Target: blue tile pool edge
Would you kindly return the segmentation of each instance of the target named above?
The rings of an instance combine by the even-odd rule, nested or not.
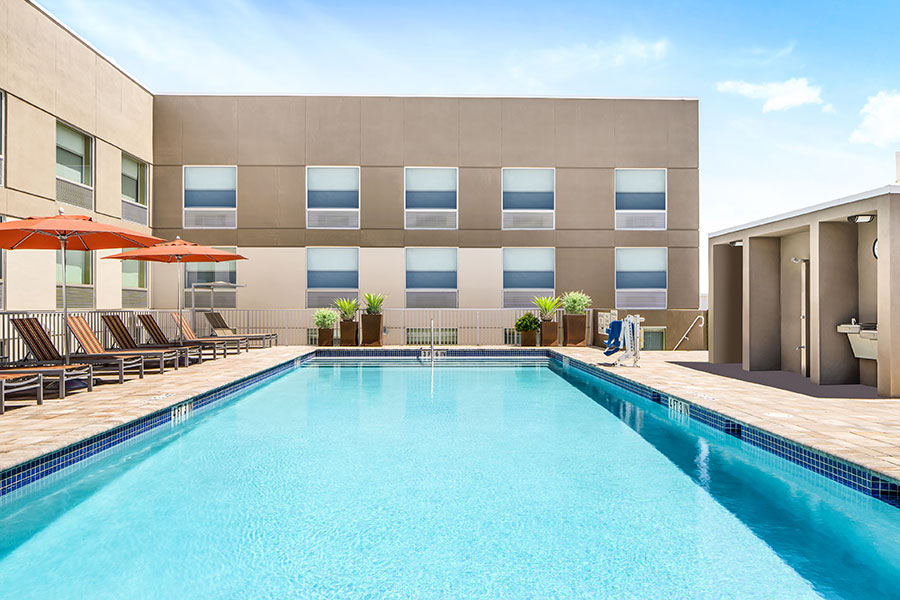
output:
[[[688,417],[855,490],[900,508],[900,483],[866,468],[731,418],[687,400],[657,390],[601,368],[546,348],[526,349],[446,349],[446,358],[519,358],[524,357],[545,358],[565,368],[574,368],[668,408],[674,418],[679,415]],[[315,358],[414,358],[420,356],[420,349],[404,349],[318,348],[295,358],[223,385],[65,447],[29,460],[0,472],[0,497],[123,443],[167,423],[177,424],[197,410],[233,396],[253,386]]]

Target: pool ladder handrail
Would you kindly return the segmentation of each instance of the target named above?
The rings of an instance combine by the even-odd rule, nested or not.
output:
[[[431,366],[434,366],[435,353],[434,346],[434,320],[432,317],[431,322],[431,326],[430,333],[431,337],[430,342],[431,340]]]
[[[687,329],[682,337],[673,349],[673,351],[677,350],[681,344],[690,338],[687,337],[699,320],[701,328],[705,325],[705,318],[702,314],[695,317],[695,318]]]

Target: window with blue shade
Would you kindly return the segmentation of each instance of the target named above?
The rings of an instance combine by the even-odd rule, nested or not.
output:
[[[224,261],[222,262],[194,262],[184,263],[185,275],[185,286],[188,291],[195,284],[204,284],[218,282],[237,284],[236,269],[237,271],[237,261]],[[238,252],[236,247],[215,247],[216,249],[234,253]]]
[[[555,248],[504,248],[503,253],[503,289],[551,290],[555,288]]]
[[[306,253],[307,261],[307,288],[314,289],[358,289],[358,276],[359,254],[358,248],[308,248]]]
[[[236,209],[236,167],[191,166],[184,168],[184,209]]]
[[[307,209],[359,209],[359,189],[360,173],[358,167],[307,167]]]
[[[406,248],[406,288],[411,289],[457,289],[457,248]]]
[[[502,173],[502,206],[504,210],[553,210],[555,205],[554,190],[554,169],[548,168],[503,168]]]
[[[662,211],[666,210],[666,169],[617,169],[615,173],[615,210],[647,210]]]
[[[616,248],[616,289],[642,289],[646,290],[659,289],[667,289],[667,248]]]
[[[407,167],[405,171],[405,208],[413,209],[455,210],[457,206],[457,168]]]

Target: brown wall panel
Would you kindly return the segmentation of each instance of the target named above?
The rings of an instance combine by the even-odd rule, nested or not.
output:
[[[243,165],[303,165],[305,161],[305,153],[306,99],[302,97],[239,97],[237,101],[237,163]]]
[[[464,98],[459,100],[459,166],[499,167],[501,163],[501,115],[502,99],[468,99]]]
[[[306,104],[306,156],[308,165],[360,165],[360,128],[361,100],[357,97],[308,97]]]
[[[614,169],[572,168],[556,168],[556,229],[614,229]]]
[[[404,166],[457,166],[459,162],[459,115],[458,100],[450,98],[405,98],[403,106],[404,123],[403,134]]]
[[[394,98],[374,97],[376,98],[361,98],[361,139],[360,160],[362,166],[403,166],[404,114],[403,108],[404,104],[404,98]]]
[[[567,291],[582,290],[591,296],[595,307],[613,307],[615,302],[614,287],[614,248],[556,248],[556,277],[557,293],[561,294]]]
[[[460,168],[459,173],[459,192],[458,196],[459,224],[459,229],[501,229],[501,197],[502,193],[501,172],[498,168]]]
[[[503,99],[501,111],[501,155],[503,167],[544,167],[555,166],[555,103],[537,99]]]
[[[557,154],[555,164],[576,167],[600,167],[613,165],[615,156],[615,117],[613,105],[608,102],[600,102],[584,99],[560,99],[555,106],[556,136],[555,146]]]
[[[237,97],[218,97],[214,96],[200,97],[184,96],[181,101],[183,138],[182,143],[184,165],[237,165],[238,128],[237,123]]]
[[[403,194],[403,180],[404,172],[402,167],[362,167],[360,175],[360,216],[362,229],[403,229],[404,225]]]

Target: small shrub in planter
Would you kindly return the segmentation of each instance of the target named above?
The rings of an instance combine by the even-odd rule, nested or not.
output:
[[[362,325],[362,346],[382,346],[383,322],[382,306],[386,297],[385,294],[375,293],[366,293],[364,296],[364,301],[366,305],[365,312],[361,317]]]
[[[553,319],[556,312],[560,307],[561,301],[558,297],[550,296],[546,297],[534,297],[533,302],[540,312],[541,326],[541,346],[553,346],[557,345],[558,329],[558,324]]]
[[[531,313],[526,313],[519,318],[515,324],[515,330],[521,334],[521,342],[522,346],[536,346],[536,341],[537,331],[541,326],[541,321]]]
[[[318,346],[333,346],[333,328],[338,319],[338,314],[333,310],[326,308],[320,308],[314,313],[313,318],[314,324],[318,330]]]
[[[571,291],[563,295],[561,301],[562,306],[566,313],[563,320],[564,338],[562,343],[566,346],[582,346],[586,345],[586,318],[585,311],[592,305],[592,299],[582,291]]]
[[[340,340],[340,346],[354,346],[358,345],[358,323],[354,320],[360,308],[360,304],[357,298],[339,298],[334,300],[334,305],[340,313],[341,317],[340,329],[341,333]]]

